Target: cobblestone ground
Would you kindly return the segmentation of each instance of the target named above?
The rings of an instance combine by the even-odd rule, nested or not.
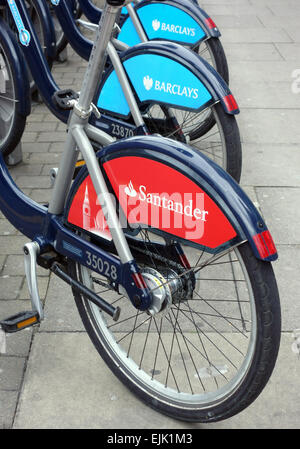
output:
[[[200,4],[213,18],[222,31],[222,40],[229,63],[232,90],[238,101],[242,111],[238,119],[243,142],[243,166],[242,185],[263,214],[271,230],[281,258],[274,266],[280,290],[282,307],[284,351],[281,356],[289,362],[282,362],[282,370],[275,379],[271,396],[274,409],[264,406],[262,422],[264,427],[296,427],[299,422],[299,380],[287,377],[300,367],[293,344],[293,331],[300,327],[299,310],[300,220],[300,131],[299,120],[300,98],[300,5],[298,0],[207,0]],[[20,411],[20,420],[16,424],[16,413],[20,406],[21,393],[24,388],[29,359],[37,335],[37,342],[46,341],[52,334],[58,338],[59,332],[67,334],[82,329],[77,317],[59,315],[60,305],[51,308],[50,300],[64,293],[63,287],[44,270],[38,269],[40,294],[48,308],[48,319],[53,318],[52,323],[35,330],[29,329],[7,338],[6,353],[0,356],[0,428],[22,427],[30,426]],[[19,187],[34,200],[43,203],[49,200],[51,191],[49,169],[57,165],[65,137],[65,125],[60,123],[42,103],[34,103],[22,140],[23,162],[9,170]],[[0,215],[0,298],[1,318],[29,308],[29,296],[24,275],[22,247],[26,240]],[[66,62],[55,63],[53,70],[54,78],[62,88],[72,87],[79,90],[86,64],[68,46]],[[31,412],[24,399],[23,414]],[[51,426],[51,417],[40,425],[44,427]],[[285,399],[281,397],[282,387],[286,389]],[[112,417],[111,425],[116,427]]]

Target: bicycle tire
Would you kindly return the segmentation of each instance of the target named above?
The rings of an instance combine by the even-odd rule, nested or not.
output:
[[[26,123],[26,115],[19,112],[20,111],[19,102],[26,102],[25,98],[17,98],[17,79],[16,75],[15,62],[11,54],[11,49],[8,43],[4,40],[3,40],[0,33],[0,71],[2,90],[0,94],[0,125],[1,130],[0,135],[0,151],[4,157],[12,153],[20,141],[24,131]],[[25,86],[28,81],[27,77],[23,77],[23,82]]]
[[[207,61],[211,65],[213,66],[223,79],[229,86],[229,72],[228,65],[225,53],[222,45],[219,38],[213,38],[213,37],[206,40],[202,45],[205,45],[205,49],[201,50],[201,46],[193,50]],[[209,132],[216,123],[213,114],[210,114],[202,124],[194,130],[191,140],[199,138]]]
[[[218,103],[210,108],[207,112],[196,113],[177,110],[174,111],[179,127],[183,134],[186,141],[195,149],[202,152],[213,160],[232,176],[239,183],[242,170],[242,151],[240,135],[237,123],[235,117],[226,113],[220,103]],[[158,133],[165,137],[176,138],[178,130],[167,126],[167,121],[153,116],[150,110],[144,120],[151,134]],[[205,133],[199,133],[199,127],[206,127]],[[194,121],[196,123],[194,128],[193,126]],[[210,123],[206,126],[206,121]],[[200,118],[204,115],[204,119]],[[158,110],[156,105],[156,111]]]
[[[46,28],[44,18],[42,14],[40,14],[39,5],[41,4],[36,0],[25,0],[30,4],[31,12],[30,10],[31,15],[31,19],[36,33],[42,48],[44,49],[43,52],[50,70],[51,70],[54,62],[53,58],[50,56],[52,52],[50,48],[49,51],[46,46],[47,39],[46,36]],[[34,95],[38,93],[38,89],[32,77],[29,68],[28,73],[29,71],[30,86],[31,94]]]
[[[43,49],[43,52],[50,70],[51,70],[53,65],[52,48],[46,45],[48,41],[46,33],[48,29],[48,24],[46,24],[42,13],[40,13],[40,7],[44,8],[44,5],[38,0],[26,0],[25,3],[38,39]],[[19,42],[19,35],[13,18],[8,10],[5,11],[3,18],[8,24],[10,28],[15,34],[18,42]],[[30,90],[31,96],[36,95],[38,90],[35,82],[32,76],[29,68],[27,68],[28,75],[29,79]]]
[[[57,19],[54,11],[50,1],[48,0],[47,2],[52,18],[55,30],[56,36],[56,59],[58,59],[60,54],[61,53],[62,53],[67,46],[68,45],[68,41],[63,31],[60,26],[58,19]],[[73,14],[75,19],[79,19],[81,17],[82,13],[79,3],[76,0],[75,5],[75,9],[73,9]]]
[[[210,63],[221,76],[228,86],[229,84],[229,71],[228,64],[224,49],[222,44],[219,38],[211,37],[204,42],[208,47],[208,49],[201,50],[201,45],[200,47],[200,51],[194,49],[198,54],[206,59],[204,55],[208,51],[210,51],[210,58],[211,62],[208,60]]]

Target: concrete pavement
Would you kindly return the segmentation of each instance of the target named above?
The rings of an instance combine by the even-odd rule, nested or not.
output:
[[[261,211],[271,231],[279,253],[279,260],[273,264],[280,292],[282,311],[282,337],[279,357],[272,377],[264,391],[254,403],[240,414],[226,421],[209,425],[194,425],[181,423],[161,416],[136,400],[113,376],[100,358],[86,335],[80,320],[69,288],[61,281],[42,269],[38,271],[40,292],[45,304],[45,320],[39,327],[8,336],[5,354],[0,354],[0,428],[61,428],[136,429],[269,428],[300,428],[300,356],[297,350],[297,329],[300,329],[300,226],[300,128],[299,124],[300,102],[300,9],[298,0],[205,0],[201,5],[212,16],[222,32],[222,41],[228,60],[231,80],[230,86],[241,108],[238,118],[243,144],[243,171],[241,184]],[[65,127],[41,104],[35,104],[22,140],[23,163],[9,170],[17,184],[36,201],[47,201],[50,197],[49,169],[57,164],[65,136]],[[0,296],[1,318],[28,308],[29,297],[24,277],[22,247],[26,239],[18,233],[0,215]],[[63,87],[79,88],[86,65],[68,47],[68,61],[55,65],[53,72],[56,80]]]

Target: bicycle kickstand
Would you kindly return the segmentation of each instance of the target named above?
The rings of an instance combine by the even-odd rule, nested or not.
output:
[[[43,309],[38,290],[36,268],[37,257],[39,253],[39,245],[35,242],[31,242],[24,245],[24,252],[25,272],[29,291],[31,299],[32,310],[21,312],[6,319],[0,321],[0,326],[3,331],[7,333],[13,333],[38,323],[42,320],[44,316]]]

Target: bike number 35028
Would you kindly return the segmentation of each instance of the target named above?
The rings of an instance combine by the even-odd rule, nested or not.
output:
[[[88,251],[86,251],[87,259],[87,265],[95,270],[108,277],[115,280],[117,279],[117,270],[116,266],[106,261],[104,261],[100,258]]]

